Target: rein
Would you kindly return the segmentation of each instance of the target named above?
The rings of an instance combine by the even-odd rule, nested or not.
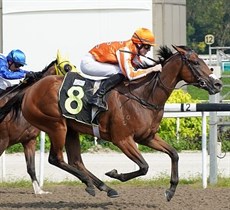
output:
[[[41,73],[44,74],[53,64],[55,68],[55,72],[57,76],[58,75],[64,76],[66,73],[65,69],[61,67],[61,64],[66,63],[64,62],[69,63],[69,61],[65,61],[61,62],[57,65],[57,63],[58,62],[54,61],[52,62],[44,69],[43,69]],[[24,84],[25,85],[28,79],[29,78],[25,78],[22,82],[21,80],[20,83],[14,86],[11,87],[13,88],[8,91],[4,93],[0,96],[0,100],[1,100],[10,94],[21,88]]]
[[[203,87],[205,86],[205,82],[201,77],[201,75],[197,69],[193,67],[195,66],[191,65],[191,62],[195,63],[193,64],[195,65],[199,65],[198,61],[191,61],[190,62],[189,58],[193,52],[192,50],[188,52],[187,52],[183,59],[184,60],[186,64],[189,68],[194,76],[197,80],[199,82],[195,83],[191,83],[188,85],[200,85],[198,86]]]
[[[130,51],[124,50],[118,50],[121,52],[132,54],[134,55],[143,57],[148,59],[156,63],[157,64],[159,64],[159,61],[155,60],[154,59],[144,55],[138,54],[140,53],[135,53]]]
[[[194,62],[189,59],[193,51],[189,51],[184,55],[180,54],[182,62],[181,65],[180,70],[180,72],[184,65],[187,65],[196,79],[197,79],[198,83],[194,83],[181,85],[181,87],[180,88],[186,85],[198,85],[201,87],[205,85],[205,83],[201,78],[199,73],[193,65],[191,65],[191,62]],[[117,90],[119,93],[127,97],[128,98],[124,103],[131,99],[136,101],[145,107],[152,110],[152,109],[157,110],[163,109],[164,106],[159,106],[155,104],[152,104],[145,100],[140,98],[133,93],[132,92],[130,89],[130,84],[129,87],[129,93],[132,95],[128,95],[121,92]],[[149,82],[149,85],[152,81],[153,83],[153,91],[154,91],[158,82],[160,82],[160,83],[165,90],[173,90],[176,88],[174,87],[172,88],[165,85],[161,79],[160,76],[160,72],[156,72],[156,73]],[[165,63],[169,62],[169,59],[170,61],[172,57],[171,57],[165,61],[167,62]],[[198,65],[198,61],[196,61],[193,63]],[[179,89],[178,87],[177,89]]]
[[[121,94],[127,97],[127,100],[123,103],[125,103],[129,100],[132,99],[130,100],[134,100],[136,101],[145,107],[152,110],[160,110],[164,108],[164,106],[159,106],[155,104],[152,104],[145,100],[140,98],[133,93],[132,92],[130,89],[130,84],[129,86],[129,92],[131,95],[124,94],[124,93],[118,90],[115,91],[117,91]],[[149,82],[149,85],[152,81],[153,83],[153,90],[155,89],[158,82],[159,77],[160,73],[161,72],[156,72],[155,74]]]
[[[189,59],[193,52],[191,49],[189,52],[188,52],[184,55],[180,54],[182,61],[181,67],[180,68],[180,72],[184,65],[187,65],[196,79],[197,79],[198,82],[194,83],[187,84],[187,83],[180,86],[181,87],[175,88],[167,87],[162,81],[159,76],[159,80],[162,86],[166,89],[171,90],[175,89],[179,89],[185,86],[192,85],[197,85],[201,87],[205,86],[205,82],[201,79],[199,72],[195,69],[193,65],[191,65],[191,62],[193,62],[193,63],[198,65],[198,61],[192,61]],[[167,63],[171,58],[171,57],[166,61]]]
[[[24,83],[29,79],[27,78],[22,81],[20,81],[20,83],[14,86],[12,86],[12,89],[11,89],[7,92],[0,96],[0,100],[1,100],[12,93],[18,89],[23,85],[24,85]]]

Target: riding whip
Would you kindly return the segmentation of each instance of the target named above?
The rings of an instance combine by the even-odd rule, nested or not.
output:
[[[13,88],[4,94],[0,97],[0,100],[7,96],[8,95],[16,90],[29,79],[27,78],[25,78],[25,79]]]
[[[150,60],[156,63],[158,63],[158,61],[154,60],[154,59],[147,56],[146,56],[136,53],[130,51],[122,50],[118,50],[121,52],[129,53],[135,55],[141,56]]]

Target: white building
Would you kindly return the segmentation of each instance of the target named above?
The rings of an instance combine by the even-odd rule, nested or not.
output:
[[[27,64],[26,69],[34,71],[40,71],[47,65],[56,58],[56,53],[59,48],[63,55],[67,57],[78,67],[81,57],[91,48],[98,43],[106,41],[116,41],[129,39],[132,35],[135,29],[142,27],[150,28],[156,35],[156,42],[158,45],[165,44],[171,47],[171,44],[186,45],[186,0],[0,0],[0,51],[6,54],[11,50],[17,48],[22,50],[26,53],[27,59]]]

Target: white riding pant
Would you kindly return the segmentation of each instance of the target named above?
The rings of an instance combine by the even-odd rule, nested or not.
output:
[[[92,54],[88,53],[83,57],[83,58],[80,65],[81,71],[85,74],[92,76],[107,77],[109,77],[115,74],[122,73],[120,68],[119,65],[112,64],[108,63],[103,63],[96,61]]]
[[[12,86],[11,82],[4,78],[0,77],[0,89],[4,90],[8,87]]]

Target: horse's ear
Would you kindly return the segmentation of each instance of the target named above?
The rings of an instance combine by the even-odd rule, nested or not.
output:
[[[185,55],[186,53],[186,51],[185,50],[178,46],[172,45],[173,48],[182,55]]]
[[[59,49],[58,48],[57,55],[57,62],[58,64],[63,62],[64,61],[69,60],[66,58],[62,57]]]
[[[62,61],[60,51],[58,48],[57,53],[57,63],[60,63],[61,59]]]

